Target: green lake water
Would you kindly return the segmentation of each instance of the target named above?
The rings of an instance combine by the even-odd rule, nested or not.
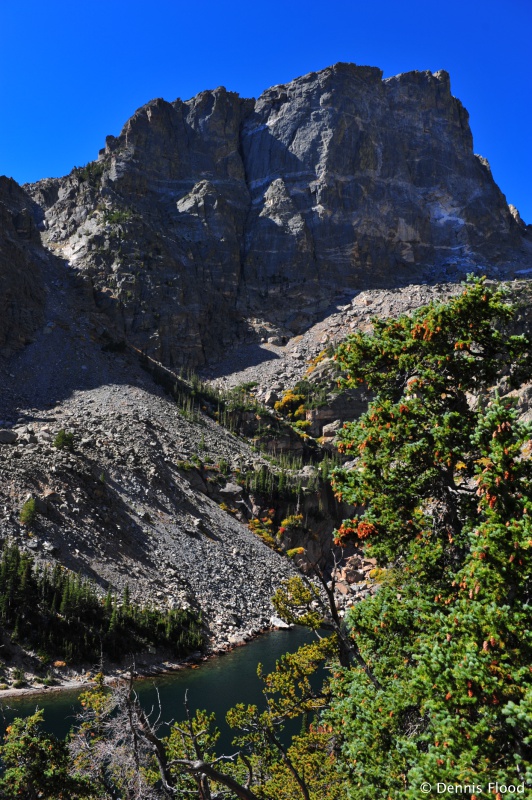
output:
[[[257,665],[261,662],[265,671],[271,671],[277,661],[285,652],[294,652],[300,645],[313,640],[313,634],[305,628],[295,628],[288,631],[272,631],[261,636],[244,646],[203,663],[196,669],[187,668],[178,672],[140,681],[135,686],[143,706],[147,710],[156,705],[158,689],[165,720],[179,720],[185,717],[183,702],[186,690],[191,709],[202,708],[216,713],[217,724],[221,732],[218,750],[221,752],[230,748],[232,735],[225,723],[225,713],[237,702],[262,704],[261,683],[257,676]],[[18,699],[6,698],[3,703],[0,695],[2,714],[0,720],[3,728],[18,716],[26,716],[34,713],[37,707],[45,710],[45,728],[59,737],[66,736],[80,709],[78,699],[81,689],[32,696]]]

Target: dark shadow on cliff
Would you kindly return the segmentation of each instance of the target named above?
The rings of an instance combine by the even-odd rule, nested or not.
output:
[[[270,361],[277,360],[281,357],[278,353],[259,343],[250,343],[236,346],[228,351],[226,357],[219,362],[210,364],[205,368],[201,370],[201,374],[207,378],[212,378],[221,377]]]
[[[163,393],[139,363],[139,355],[125,347],[105,348],[105,315],[98,313],[89,284],[72,269],[65,260],[41,250],[38,264],[46,290],[46,305],[44,311],[44,322],[34,333],[32,342],[8,358],[0,358],[0,422],[9,425],[19,420],[29,422],[33,420],[52,421],[49,410],[76,392],[85,391],[104,386],[115,386],[120,403],[120,386],[133,386],[159,396]]]

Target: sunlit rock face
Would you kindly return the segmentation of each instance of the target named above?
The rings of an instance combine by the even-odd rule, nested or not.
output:
[[[242,129],[242,147],[252,205],[246,233],[246,273],[248,288],[259,294],[262,284],[279,282],[278,296],[289,302],[286,282],[298,284],[309,299],[330,286],[390,285],[398,279],[408,280],[427,267],[469,256],[499,258],[518,236],[505,200],[484,163],[473,154],[468,115],[458,99],[451,97],[448,73],[412,72],[383,81],[381,70],[344,64],[307,76],[285,86],[274,87],[260,97]]]
[[[201,93],[188,102],[153,100],[134,114],[117,137],[108,137],[98,161],[61,179],[49,179],[27,188],[44,213],[43,232],[45,242],[82,274],[91,300],[109,337],[126,340],[170,365],[198,366],[221,356],[230,345],[252,336],[263,323],[296,334],[320,314],[339,293],[363,288],[396,286],[425,278],[451,279],[458,268],[503,264],[515,258],[522,241],[522,228],[493,179],[486,161],[474,155],[467,111],[451,94],[448,73],[411,72],[383,81],[380,69],[340,64],[265,91],[257,100],[246,100],[221,88]]]

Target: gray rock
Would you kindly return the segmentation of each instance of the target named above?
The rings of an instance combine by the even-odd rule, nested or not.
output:
[[[383,81],[380,69],[338,64],[265,91],[255,102],[220,88],[201,93],[187,102],[155,99],[136,111],[118,137],[108,137],[92,180],[75,170],[65,178],[44,180],[28,188],[46,223],[42,236],[65,250],[86,286],[86,297],[113,341],[127,341],[165,364],[195,366],[222,357],[230,344],[249,335],[280,344],[279,330],[301,334],[341,292],[424,281],[448,263],[499,264],[512,255],[522,260],[523,228],[507,204],[484,161],[474,155],[467,111],[451,93],[448,73],[410,72]],[[120,257],[113,242],[121,240]]]
[[[231,496],[237,496],[241,494],[243,490],[242,487],[234,483],[228,482],[224,487],[220,489],[220,494]]]
[[[279,400],[279,396],[276,391],[272,390],[268,390],[264,395],[263,400],[264,404],[269,407],[273,407],[278,400]]]
[[[332,437],[336,435],[342,424],[341,420],[337,419],[330,423],[323,426],[322,431],[322,435],[325,437]]]
[[[19,435],[15,431],[11,430],[3,429],[0,432],[0,444],[11,444],[17,441]]]
[[[282,629],[289,629],[293,627],[293,626],[287,623],[279,617],[273,614],[270,619],[270,623],[271,627]]]

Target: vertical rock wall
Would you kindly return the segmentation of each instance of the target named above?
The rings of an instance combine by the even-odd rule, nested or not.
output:
[[[44,212],[44,239],[85,277],[97,309],[105,315],[112,337],[124,338],[169,365],[197,366],[221,356],[228,346],[249,335],[258,320],[297,333],[342,291],[407,284],[437,270],[441,279],[474,264],[499,264],[514,257],[522,241],[522,228],[511,213],[485,162],[474,154],[466,110],[451,94],[448,73],[411,72],[383,81],[380,69],[341,63],[266,91],[254,102],[220,88],[202,93],[187,102],[155,100],[135,112],[118,137],[109,137],[98,161],[61,179],[42,181],[29,189]]]
[[[0,177],[0,354],[7,356],[28,342],[36,328],[42,323],[45,297],[38,259],[39,237],[34,221],[31,200],[13,180]]]

